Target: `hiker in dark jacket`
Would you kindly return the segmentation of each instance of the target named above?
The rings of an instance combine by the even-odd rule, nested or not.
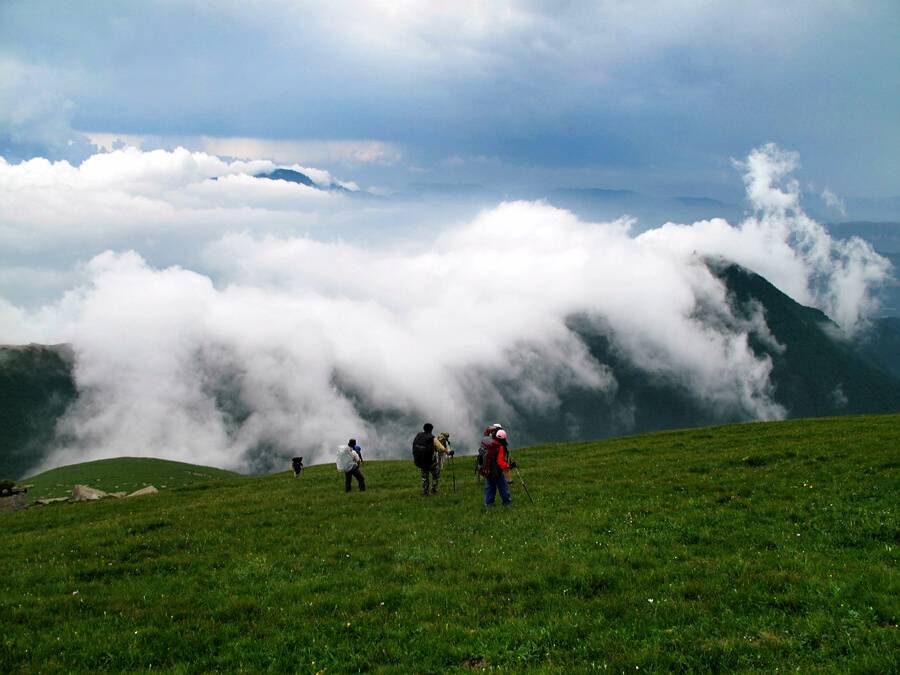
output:
[[[423,431],[418,433],[413,442],[413,453],[416,465],[420,470],[420,474],[422,481],[422,495],[429,495],[429,476],[431,485],[430,490],[431,495],[437,493],[442,464],[439,458],[441,454],[453,456],[453,451],[448,449],[432,434],[433,424],[427,423],[423,426]]]

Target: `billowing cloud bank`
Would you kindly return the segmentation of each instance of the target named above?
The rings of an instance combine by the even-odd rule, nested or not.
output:
[[[370,207],[349,206],[344,195],[250,176],[271,167],[230,163],[203,154],[126,151],[98,156],[78,168],[36,160],[0,168],[0,243],[50,259],[57,247],[82,248],[134,238],[136,247],[102,251],[79,268],[80,281],[58,301],[28,310],[0,298],[0,342],[70,342],[76,351],[79,401],[63,421],[53,464],[124,455],[158,456],[242,470],[284,470],[286,458],[298,453],[311,462],[330,461],[335,446],[353,435],[372,458],[406,456],[409,437],[425,419],[465,440],[474,439],[489,414],[513,418],[554,409],[563,390],[615,392],[615,374],[594,359],[567,321],[575,315],[604,328],[617,351],[642,370],[685,386],[701,404],[741,419],[775,419],[785,413],[771,398],[770,363],[748,349],[748,334],[765,335],[764,317],[734,317],[722,284],[702,262],[706,255],[722,256],[758,272],[801,303],[817,306],[849,330],[868,312],[869,289],[888,275],[888,264],[861,241],[837,242],[801,211],[797,186],[789,178],[798,157],[766,145],[741,164],[754,214],[736,227],[720,220],[661,227],[632,238],[629,220],[593,224],[541,202],[504,202],[464,222],[395,242],[304,236],[301,230],[351,217],[364,222]],[[182,265],[154,266],[140,252],[140,242],[151,237],[194,246]],[[588,437],[603,433],[581,428]]]

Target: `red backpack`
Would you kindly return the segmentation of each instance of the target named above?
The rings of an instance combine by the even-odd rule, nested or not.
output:
[[[489,478],[498,474],[500,470],[497,460],[498,454],[503,447],[494,437],[487,433],[482,439],[476,462],[476,473],[486,478]]]

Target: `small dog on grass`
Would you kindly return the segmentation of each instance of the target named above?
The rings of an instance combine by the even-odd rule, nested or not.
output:
[[[303,468],[302,457],[296,457],[292,459],[292,467],[294,472],[294,476],[297,477],[301,475]]]

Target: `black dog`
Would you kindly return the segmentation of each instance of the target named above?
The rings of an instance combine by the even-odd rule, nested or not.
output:
[[[302,457],[296,457],[292,459],[292,466],[295,476],[296,477],[301,475],[303,468]]]

